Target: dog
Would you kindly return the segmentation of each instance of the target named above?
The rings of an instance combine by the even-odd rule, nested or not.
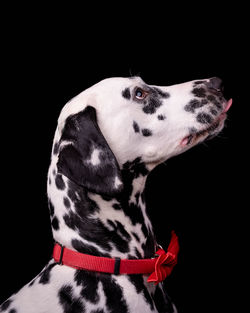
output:
[[[80,253],[99,257],[134,260],[154,258],[157,248],[157,244],[145,202],[145,183],[148,175],[156,166],[202,142],[206,139],[216,136],[222,129],[232,100],[227,101],[223,96],[221,79],[215,77],[164,87],[148,85],[139,76],[129,78],[108,78],[87,89],[68,102],[61,111],[53,143],[47,186],[49,207],[54,240],[61,246]],[[136,274],[132,275],[104,273],[76,268],[57,262],[53,257],[39,275],[1,305],[0,311],[11,313],[104,313],[109,312],[129,313],[176,312],[176,308],[164,290],[162,284],[154,284],[147,282],[148,275]]]

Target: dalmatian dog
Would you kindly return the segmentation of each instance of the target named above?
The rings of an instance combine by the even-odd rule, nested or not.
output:
[[[90,255],[126,259],[154,258],[157,244],[145,201],[145,183],[149,174],[156,166],[170,158],[187,150],[208,138],[217,135],[222,129],[232,100],[227,101],[223,96],[220,79],[215,77],[210,79],[196,80],[180,84],[164,87],[148,85],[139,76],[129,78],[108,78],[85,90],[66,104],[60,114],[54,138],[47,183],[50,214],[54,240],[69,249]],[[161,283],[156,285],[147,282],[147,275],[118,275],[82,270],[59,264],[52,258],[40,274],[1,305],[0,312],[15,313],[137,313],[176,312],[175,307],[165,292]]]

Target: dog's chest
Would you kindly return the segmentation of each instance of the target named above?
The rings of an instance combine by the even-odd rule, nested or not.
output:
[[[145,281],[142,275],[124,275],[114,276],[116,275],[94,273],[75,269],[50,263],[38,276],[9,299],[8,310],[15,310],[20,313],[58,313],[67,312],[76,313],[119,312],[123,313],[144,312],[158,312],[154,300],[153,295],[155,291],[155,285],[148,285],[146,288]]]

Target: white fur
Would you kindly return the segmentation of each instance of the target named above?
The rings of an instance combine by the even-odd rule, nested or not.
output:
[[[91,163],[94,166],[96,166],[100,164],[100,162],[99,155],[101,151],[97,149],[94,149],[91,155],[91,156],[90,160],[87,160],[87,163]]]

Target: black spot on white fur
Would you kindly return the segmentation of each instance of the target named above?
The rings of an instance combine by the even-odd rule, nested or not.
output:
[[[144,128],[145,129],[141,129],[141,132],[143,136],[147,137],[152,136],[152,131],[148,129]],[[133,122],[133,128],[135,133],[140,133],[140,128],[138,124],[134,121]]]
[[[219,115],[218,114],[217,110],[216,110],[212,108],[211,107],[210,112],[211,114],[215,116]]]
[[[106,305],[108,309],[108,312],[113,313],[128,313],[127,305],[123,295],[123,291],[121,287],[116,283],[114,279],[112,279],[110,275],[100,273],[97,275],[95,273],[78,270],[75,274],[74,279],[78,287],[82,286],[82,290],[80,292],[81,296],[88,301],[93,304],[98,303],[99,299],[99,295],[97,291],[99,282],[101,282],[106,299]]]
[[[115,231],[120,234],[123,238],[127,238],[125,239],[129,241],[131,240],[131,236],[130,235],[126,230],[124,226],[120,221],[116,220],[113,223],[113,221],[108,219],[107,222],[111,225],[114,230]]]
[[[124,98],[129,100],[131,98],[131,94],[129,88],[127,88],[122,91],[122,95]]]
[[[100,251],[96,248],[91,245],[91,241],[90,244],[88,244],[84,243],[77,239],[72,239],[72,245],[75,250],[81,253],[90,254],[90,255],[99,256],[107,257],[111,256],[107,253],[100,253]]]
[[[58,189],[63,190],[65,189],[65,184],[64,182],[61,174],[57,174],[55,180],[56,186]]]
[[[47,266],[39,275],[40,278],[39,281],[40,284],[48,284],[50,282],[51,272],[51,271],[56,264],[57,263],[53,263],[48,265]]]
[[[140,242],[140,239],[138,235],[134,232],[132,232],[133,237],[139,242]]]
[[[57,155],[59,150],[59,144],[57,141],[54,145],[53,152],[54,155]]]
[[[96,273],[86,272],[88,271],[77,270],[74,275],[74,279],[77,284],[77,286],[82,286],[81,295],[82,297],[93,304],[96,304],[100,299],[100,297],[98,293],[98,289],[99,277],[97,277]]]
[[[140,128],[138,124],[136,123],[138,122],[133,121],[133,128],[135,132],[135,133],[139,133],[140,132]]]
[[[194,113],[196,109],[200,108],[207,104],[209,102],[205,99],[200,100],[196,99],[193,99],[184,107],[185,111],[189,112]]]
[[[63,199],[64,205],[68,210],[70,207],[70,199],[69,201],[68,197],[64,197]]]
[[[143,106],[143,109],[144,113],[148,114],[152,114],[155,113],[158,108],[163,104],[161,100],[156,97],[152,96],[150,96],[146,103],[147,104]]]
[[[85,312],[85,308],[80,298],[76,297],[73,292],[73,287],[70,285],[63,285],[65,286],[61,287],[58,293],[59,303],[61,304],[64,313],[83,313]]]
[[[53,229],[55,230],[59,230],[59,221],[57,217],[55,217],[57,216],[53,217],[51,224]]]
[[[113,279],[109,276],[105,275],[107,276],[102,275],[101,278],[100,277],[103,287],[104,293],[106,297],[106,303],[108,310],[108,312],[113,313],[118,313],[116,312],[123,313],[129,313],[129,312],[126,301],[123,294],[123,290],[120,285],[116,283],[114,279]]]
[[[2,304],[0,307],[2,311],[6,311],[9,307],[12,302],[14,301],[10,299],[7,300],[3,303]]]
[[[200,98],[204,98],[206,95],[206,90],[204,88],[200,87],[198,88],[194,88],[192,92],[196,97]]]
[[[206,113],[199,113],[197,116],[197,121],[200,123],[205,124],[209,124],[213,122],[213,120],[212,116]]]
[[[49,208],[50,216],[53,217],[55,211],[54,206],[50,200],[49,199],[48,204]]]
[[[117,203],[113,204],[112,207],[116,210],[121,210],[122,209],[120,205]]]
[[[159,88],[155,87],[152,88],[156,93],[157,94],[161,97],[164,98],[169,98],[170,96],[170,94],[168,92],[164,91]]]
[[[154,114],[157,110],[157,109],[163,105],[163,99],[166,99],[170,97],[170,94],[156,87],[151,87],[145,86],[145,89],[148,93],[147,99],[145,100],[144,101],[143,112],[147,114]]]
[[[165,120],[166,118],[166,116],[162,114],[161,114],[157,116],[158,120]]]
[[[143,136],[147,137],[152,136],[152,131],[148,129],[142,129],[142,132]]]

